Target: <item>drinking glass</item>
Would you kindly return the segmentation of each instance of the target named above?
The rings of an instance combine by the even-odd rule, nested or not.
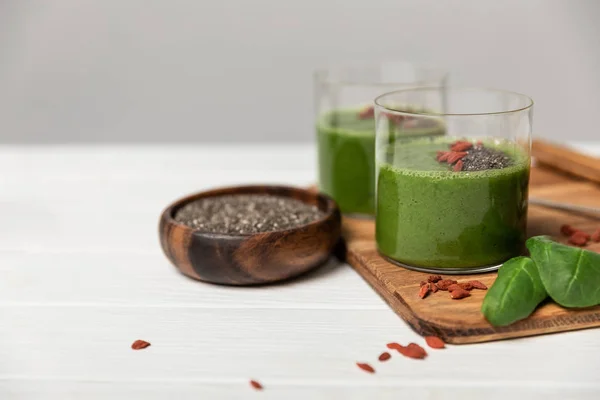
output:
[[[404,267],[427,272],[466,273],[495,270],[505,261],[522,253],[525,243],[529,177],[533,102],[528,96],[508,91],[476,88],[445,88],[443,97],[438,87],[422,87],[396,91],[375,98],[377,183],[376,204],[376,240],[379,251],[384,257]],[[424,137],[406,136],[405,132],[415,126],[444,126],[446,136]]]
[[[378,64],[367,64],[319,70],[314,73],[314,89],[316,112],[316,125],[318,156],[319,189],[336,200],[342,212],[348,214],[373,217],[375,210],[375,128],[373,106],[373,98],[388,91],[416,86],[430,85],[442,88],[446,85],[447,73],[437,68],[418,66],[404,62],[389,62]]]

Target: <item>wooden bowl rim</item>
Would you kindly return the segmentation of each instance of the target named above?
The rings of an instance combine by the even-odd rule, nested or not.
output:
[[[304,188],[282,185],[264,185],[256,184],[254,185],[225,186],[194,193],[185,196],[174,201],[164,209],[161,215],[162,220],[168,224],[176,225],[182,229],[187,233],[194,235],[212,239],[247,239],[254,236],[276,233],[291,233],[308,227],[321,225],[334,218],[336,212],[341,215],[338,205],[332,198],[323,193]],[[290,191],[306,193],[317,198],[323,199],[326,205],[323,216],[311,222],[288,229],[284,229],[244,234],[235,234],[206,232],[192,228],[175,220],[174,213],[177,209],[190,202],[202,198],[230,194],[274,194],[270,192],[278,190]],[[290,197],[278,193],[277,195],[281,197]]]

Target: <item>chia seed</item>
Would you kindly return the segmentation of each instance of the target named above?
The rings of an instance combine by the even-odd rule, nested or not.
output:
[[[259,194],[240,194],[238,195],[227,195],[202,198],[186,204],[177,211],[174,216],[176,221],[197,230],[210,233],[233,234],[242,235],[289,229],[310,223],[323,217],[324,213],[315,206],[303,202],[289,197]]]
[[[502,169],[511,166],[513,162],[510,157],[503,152],[498,150],[487,148],[481,145],[478,145],[468,150],[467,155],[462,158],[463,164],[462,171],[477,171],[493,169]]]

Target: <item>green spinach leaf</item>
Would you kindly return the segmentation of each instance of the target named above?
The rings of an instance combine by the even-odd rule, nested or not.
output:
[[[547,292],[554,301],[565,307],[586,307],[600,304],[600,254],[586,250],[565,245],[556,242],[545,236],[536,236],[527,240],[526,244],[537,267],[542,281]]]
[[[498,272],[498,276],[496,280],[488,291],[484,299],[481,310],[487,320],[494,326],[503,326],[528,317],[547,296],[546,291],[539,276],[535,263],[528,257],[516,257],[504,263]]]

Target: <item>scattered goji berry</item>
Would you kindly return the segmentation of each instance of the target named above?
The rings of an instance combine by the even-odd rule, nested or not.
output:
[[[577,230],[575,229],[571,226],[567,224],[565,224],[561,226],[560,231],[562,234],[566,236],[570,236],[574,234]]]
[[[137,350],[143,349],[149,347],[151,344],[149,342],[142,340],[137,340],[133,342],[131,346],[132,349]]]
[[[460,299],[471,296],[469,295],[471,294],[467,291],[461,288],[459,288],[450,292],[450,297],[453,299]]]
[[[422,287],[421,285],[418,296],[422,299],[424,299],[428,294],[430,290],[430,289],[429,285],[423,285]]]
[[[459,172],[462,171],[463,167],[464,164],[462,160],[458,160],[460,161],[457,161],[453,168],[454,173],[455,172]]]
[[[444,279],[442,280],[437,282],[436,284],[439,290],[448,290],[448,286],[452,285],[457,283],[457,281],[448,279]]]
[[[600,228],[599,228],[590,236],[592,237],[590,237],[593,242],[600,242]]]
[[[445,344],[443,340],[440,338],[436,336],[426,336],[425,339],[426,342],[429,347],[437,349],[441,349],[445,348]]]
[[[410,358],[418,359],[422,359],[426,357],[427,355],[426,351],[422,347],[415,343],[410,343],[407,347],[402,346],[398,351],[403,355]]]
[[[379,361],[386,361],[390,359],[391,357],[390,353],[386,352],[382,352],[384,353],[381,353],[379,357],[378,356]]]
[[[432,293],[436,293],[438,290],[438,288],[435,283],[429,283],[429,286]]]
[[[440,275],[430,275],[428,279],[428,282],[433,283],[435,283],[443,279],[442,278]]]
[[[263,388],[263,387],[259,382],[254,380],[249,380],[250,384],[254,389],[258,390],[262,390]]]
[[[461,288],[468,291],[472,290],[475,287],[469,282],[461,282],[463,283],[458,283],[458,284],[460,287]]]
[[[462,289],[458,283],[454,283],[456,284],[452,284],[447,287],[447,290],[451,292],[452,291],[459,289]]]
[[[570,243],[577,246],[583,246],[587,245],[587,243],[590,237],[586,234],[582,232],[578,231],[573,234],[570,237],[568,241]]]
[[[383,114],[388,118],[389,121],[394,123],[398,124],[407,119],[407,117],[403,115],[388,113]]]
[[[365,108],[359,112],[359,119],[369,119],[374,117],[374,107],[372,106],[370,106]]]
[[[373,367],[366,363],[358,363],[357,361],[356,365],[361,369],[367,372],[371,373],[375,373],[375,369]]]
[[[402,346],[400,344],[395,342],[391,342],[386,345],[387,348],[390,349],[399,351],[399,350]]]
[[[475,289],[486,290],[488,289],[486,285],[481,282],[477,280],[472,280],[468,282],[472,285],[472,287]]]

